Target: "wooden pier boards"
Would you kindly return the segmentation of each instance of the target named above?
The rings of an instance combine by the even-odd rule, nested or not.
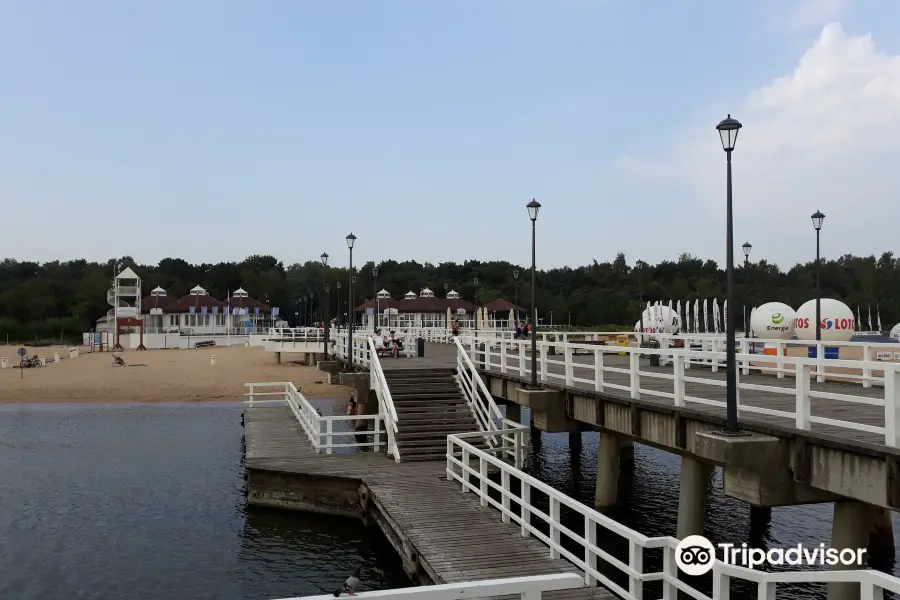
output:
[[[425,583],[448,583],[472,580],[578,571],[570,562],[560,559],[550,560],[548,548],[535,539],[521,537],[519,527],[503,523],[498,512],[491,508],[482,508],[472,494],[464,494],[458,485],[446,481],[446,461],[399,463],[384,455],[372,453],[316,454],[307,443],[288,407],[254,407],[246,408],[244,414],[248,504],[314,512],[360,519],[380,529],[401,557],[406,571],[414,581]],[[602,587],[546,593],[548,599],[593,599],[612,600],[616,596]]]

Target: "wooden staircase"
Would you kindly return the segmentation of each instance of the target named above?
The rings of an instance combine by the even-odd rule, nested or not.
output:
[[[401,462],[446,460],[447,435],[480,431],[471,409],[454,378],[456,368],[411,368],[384,371],[385,377],[398,417],[398,430],[396,437]],[[468,441],[480,449],[487,449],[487,443],[480,438]]]

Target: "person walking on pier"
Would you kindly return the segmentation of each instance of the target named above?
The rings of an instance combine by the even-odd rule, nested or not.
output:
[[[366,441],[368,425],[366,419],[357,419],[354,427],[356,443],[365,443]],[[351,395],[346,412],[347,416],[359,416],[359,408],[355,398]],[[364,448],[360,448],[360,452],[364,450]]]

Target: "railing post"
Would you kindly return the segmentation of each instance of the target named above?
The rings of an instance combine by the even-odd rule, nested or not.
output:
[[[604,388],[604,355],[603,351],[599,349],[594,350],[595,391],[602,392]]]
[[[374,420],[374,450],[376,453],[380,451],[381,440],[380,433],[381,433],[380,428],[384,425],[385,421],[378,416],[376,416]]]
[[[451,436],[447,436],[446,464],[446,472],[447,480],[453,482],[453,468],[454,466],[452,461],[453,447],[453,441]],[[391,452],[390,444],[389,440],[389,446],[388,451]],[[390,435],[389,438],[390,441]]]
[[[675,549],[667,546],[663,550],[663,573],[664,577],[663,584],[663,595],[662,600],[678,600],[678,588],[672,582],[678,579],[678,568],[675,559]]]
[[[326,419],[326,454],[333,454],[333,419]]]
[[[317,454],[321,452],[321,441],[322,435],[321,426],[322,420],[318,418],[318,415],[316,415],[315,424],[315,438],[314,442],[315,451]]]
[[[872,384],[872,371],[869,365],[872,359],[871,350],[872,346],[866,343],[863,347],[863,355],[862,359],[865,364],[862,373],[863,378],[862,385],[865,388],[870,388]]]
[[[487,462],[484,457],[479,457],[479,484],[480,482],[479,491],[480,503],[481,507],[488,507],[488,473]]]
[[[518,344],[519,372],[519,377],[526,378],[526,358],[525,354],[526,348],[525,343],[520,341]]]
[[[515,468],[520,470],[523,468],[524,456],[524,446],[523,441],[524,431],[516,431],[513,435],[514,447],[515,455],[514,459],[515,463]]]
[[[573,377],[574,379],[573,353],[572,346],[566,345],[564,349],[565,371],[565,383],[567,387],[572,387],[574,384]]]
[[[750,369],[750,365],[749,358],[746,357],[749,355],[749,338],[740,338],[740,352],[744,357],[741,362],[743,369],[743,375],[749,375]]]
[[[591,548],[597,545],[597,540],[596,527],[590,515],[586,514],[584,518],[585,537],[584,556],[584,561],[587,567],[584,574],[584,581],[586,586],[591,587],[596,586],[597,581],[589,569],[597,570],[597,556]]]
[[[500,369],[501,373],[506,374],[507,372],[507,347],[505,341],[501,340],[500,351]]]
[[[485,350],[483,354],[484,358],[484,362],[483,369],[488,370],[491,365],[491,345],[490,341],[486,341],[484,345]]]
[[[524,481],[521,481],[521,489],[520,508],[521,512],[520,516],[521,520],[521,537],[526,538],[530,538],[530,528],[531,506],[530,501],[531,491],[530,484]]]
[[[674,356],[674,380],[674,403],[676,407],[685,407],[685,390],[684,367],[684,357],[681,353]]]
[[[796,403],[795,409],[796,413],[795,418],[795,424],[798,429],[805,430],[810,430],[810,396],[809,398],[810,384],[809,380],[811,372],[809,364],[797,364],[795,373]]]
[[[629,546],[629,566],[634,572],[643,573],[643,556],[642,552],[643,548],[635,541],[630,541]],[[632,576],[629,576],[629,594],[631,598],[640,599],[643,597],[643,581]],[[715,600],[720,600],[720,598],[714,595]]]
[[[254,397],[255,387],[253,383],[249,383],[251,384],[248,384],[249,390],[249,395],[248,406],[253,406],[255,401]]]
[[[900,447],[900,411],[898,411],[898,393],[900,393],[900,371],[895,365],[885,364],[884,373],[885,427],[885,444],[891,447]]]
[[[560,544],[560,532],[559,528],[560,522],[560,501],[551,495],[549,501],[549,521],[550,553],[551,559],[559,559],[560,555],[558,548]]]
[[[501,481],[502,497],[501,501],[502,511],[502,523],[510,523],[510,518],[509,512],[510,506],[510,499],[509,495],[510,481],[509,471],[504,468],[501,472]]]
[[[631,399],[640,399],[640,362],[639,364],[640,354],[637,352],[631,352],[629,357],[630,377],[630,395]]]
[[[730,596],[730,579],[728,575],[722,572],[714,561],[712,574],[713,578],[713,587],[712,597],[716,600],[729,600]]]
[[[776,363],[777,373],[776,378],[783,379],[785,375],[784,372],[784,364],[782,360],[782,356],[784,355],[784,345],[781,341],[775,343],[776,355]]]
[[[825,380],[824,354],[823,351],[824,345],[821,343],[816,343],[816,381],[820,383],[824,382]]]
[[[540,362],[539,369],[540,380],[543,382],[546,382],[548,378],[548,366],[547,361],[548,347],[547,343],[542,343],[539,347]]]
[[[461,470],[462,488],[463,493],[469,493],[469,483],[470,479],[469,472],[469,452],[466,446],[461,445],[461,458],[462,466]]]

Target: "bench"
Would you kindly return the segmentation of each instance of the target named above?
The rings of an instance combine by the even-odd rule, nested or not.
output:
[[[198,342],[195,344],[195,348],[201,348],[214,347],[216,344],[215,340],[207,340],[209,341],[204,341]]]

